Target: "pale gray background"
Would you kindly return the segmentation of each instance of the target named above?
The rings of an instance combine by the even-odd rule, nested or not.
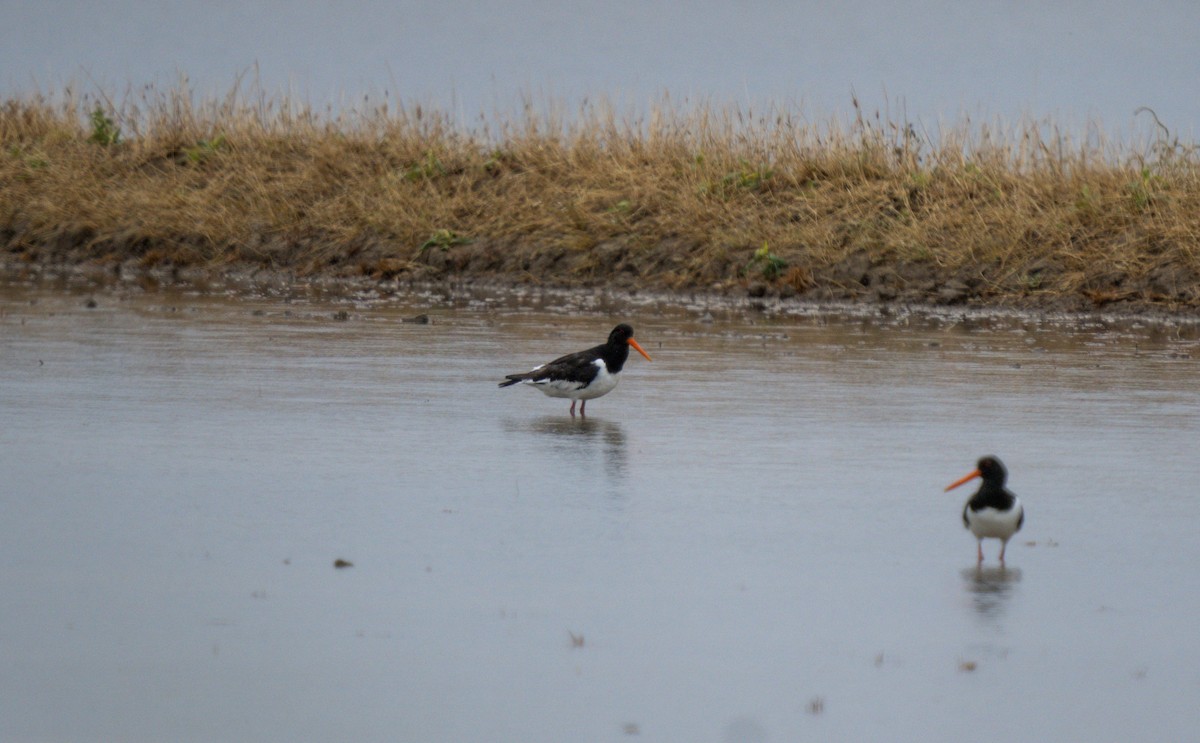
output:
[[[200,96],[227,93],[240,73],[257,79],[270,94],[286,90],[317,106],[356,104],[366,94],[447,108],[469,124],[481,114],[518,109],[523,97],[563,102],[572,110],[585,96],[610,98],[623,105],[643,107],[666,91],[677,101],[786,106],[816,120],[848,115],[852,90],[870,111],[885,106],[933,129],[943,121],[1047,119],[1082,135],[1088,123],[1099,122],[1107,136],[1124,140],[1151,131],[1150,119],[1133,115],[1138,106],[1151,106],[1172,131],[1192,140],[1200,122],[1200,3],[1032,2],[973,0],[910,2],[678,2],[674,0],[615,0],[581,3],[518,0],[463,3],[428,0],[324,2],[46,2],[42,0],[0,0],[0,95],[59,91],[66,82],[119,95],[148,83],[169,87],[186,73]]]

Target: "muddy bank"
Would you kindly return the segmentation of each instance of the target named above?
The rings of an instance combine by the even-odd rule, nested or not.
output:
[[[14,277],[64,274],[73,271],[90,276],[210,283],[228,275],[238,285],[255,276],[270,283],[321,284],[356,291],[375,286],[385,291],[400,286],[439,284],[451,286],[519,287],[697,294],[732,303],[860,304],[868,307],[1010,309],[1044,312],[1200,316],[1200,272],[1183,250],[1135,265],[1101,262],[1071,264],[1051,256],[1008,263],[998,259],[954,266],[886,251],[852,250],[833,262],[795,265],[766,248],[734,250],[674,239],[643,247],[628,239],[612,239],[578,250],[561,245],[475,239],[432,241],[411,252],[387,241],[361,239],[336,251],[322,250],[321,235],[282,244],[279,239],[259,238],[260,252],[251,260],[240,250],[214,261],[196,237],[156,240],[138,235],[100,237],[88,230],[58,231],[51,240],[36,244],[12,230],[0,231],[3,244],[2,271]],[[296,261],[291,256],[318,254],[321,258]]]
[[[27,255],[8,255],[0,264],[0,281],[35,283],[88,292],[183,290],[245,297],[306,298],[328,302],[375,303],[403,296],[424,296],[433,307],[442,302],[497,301],[565,311],[622,311],[670,306],[700,316],[715,312],[749,312],[766,316],[809,315],[846,315],[885,318],[1037,317],[1058,322],[1148,322],[1191,325],[1200,322],[1200,304],[1193,299],[1200,286],[1183,271],[1132,282],[1114,281],[1088,293],[1061,295],[1050,292],[995,292],[975,275],[942,275],[925,264],[873,260],[864,254],[808,278],[802,286],[785,280],[769,281],[741,277],[694,286],[644,277],[645,262],[614,246],[608,253],[607,271],[583,279],[555,272],[554,268],[573,261],[552,251],[507,251],[503,260],[492,257],[482,245],[463,245],[427,253],[421,259],[387,270],[352,264],[305,271],[241,262],[217,266],[153,264],[137,259],[85,259],[78,253],[74,261],[30,260]]]

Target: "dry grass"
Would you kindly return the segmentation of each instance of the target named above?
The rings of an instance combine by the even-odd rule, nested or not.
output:
[[[216,266],[241,263],[380,276],[485,275],[568,284],[612,282],[677,288],[759,284],[785,295],[907,297],[915,292],[952,301],[1081,295],[1097,303],[1130,298],[1179,306],[1200,306],[1200,170],[1196,148],[1162,135],[1143,145],[1115,146],[1092,130],[1082,142],[1041,122],[1002,127],[965,123],[943,130],[935,140],[905,123],[861,112],[853,120],[812,123],[789,111],[756,112],[710,105],[681,108],[666,100],[647,115],[625,114],[599,103],[569,114],[554,108],[458,126],[444,112],[386,104],[345,113],[315,112],[291,101],[238,93],[200,103],[182,86],[167,92],[145,89],[121,102],[69,95],[0,103],[0,239],[10,254],[32,261],[129,261]]]

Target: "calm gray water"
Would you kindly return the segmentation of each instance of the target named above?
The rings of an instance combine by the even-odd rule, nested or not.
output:
[[[9,286],[0,293],[0,739],[7,741],[404,741],[1187,740],[1200,725],[1199,540],[1200,344],[1193,329],[1064,328],[1033,322],[880,322],[797,317],[773,320],[714,312],[715,322],[651,305],[619,315],[413,299],[359,304],[222,298],[170,293],[95,295]],[[526,389],[496,389],[501,375],[601,341],[616,320],[630,320],[655,363],[633,355],[617,391],[590,404],[587,421],[566,416],[567,404]],[[958,514],[971,489],[941,492],[986,452],[1003,458],[1029,514],[1001,572],[992,542],[980,571]],[[421,311],[432,315],[429,326],[400,322]]]

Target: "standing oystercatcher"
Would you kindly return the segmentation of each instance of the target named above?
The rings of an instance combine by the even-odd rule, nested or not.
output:
[[[977,477],[982,478],[982,483],[978,490],[964,506],[963,515],[964,526],[974,534],[978,541],[978,563],[983,561],[982,542],[983,538],[999,538],[1002,542],[999,560],[1003,566],[1007,541],[1022,527],[1024,519],[1023,508],[1017,496],[1005,487],[1007,472],[1000,460],[993,456],[985,456],[978,460],[976,469],[945,488],[947,492]]]
[[[619,375],[628,357],[631,346],[650,362],[650,355],[632,338],[634,331],[630,325],[622,323],[616,326],[611,332],[606,343],[587,350],[569,354],[537,367],[526,373],[506,375],[506,381],[499,383],[499,387],[506,387],[519,383],[532,385],[550,397],[572,399],[570,414],[575,417],[575,401],[581,401],[580,414],[585,415],[586,401],[605,395],[616,387]]]

